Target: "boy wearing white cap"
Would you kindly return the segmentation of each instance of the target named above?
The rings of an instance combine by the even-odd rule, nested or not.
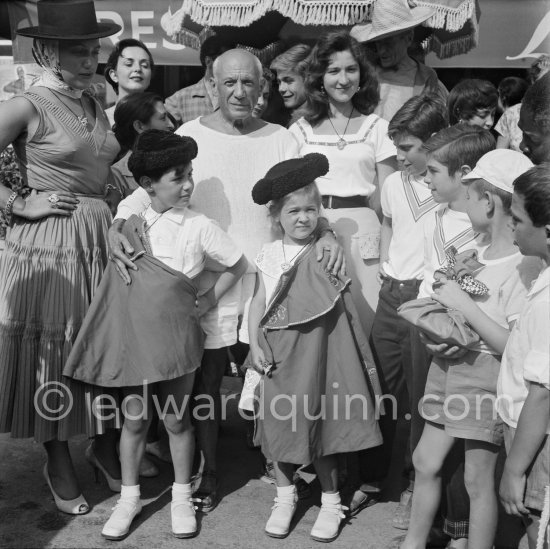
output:
[[[531,282],[537,277],[543,266],[540,259],[522,256],[514,245],[514,235],[510,210],[514,179],[529,169],[533,164],[522,154],[511,150],[498,149],[486,153],[462,180],[467,187],[466,210],[474,231],[485,234],[490,245],[480,252],[479,259],[483,266],[474,276],[490,290],[485,296],[472,297],[461,289],[458,283],[451,280],[443,281],[432,296],[446,307],[460,311],[470,326],[479,334],[480,340],[457,359],[434,357],[430,367],[421,411],[426,423],[413,457],[416,473],[410,527],[401,549],[410,549],[426,542],[440,496],[440,473],[445,459],[457,439],[463,439],[465,444],[465,485],[470,498],[469,547],[492,547],[497,521],[497,503],[494,482],[494,470],[503,435],[502,422],[495,413],[496,389],[501,357],[511,328],[521,312]]]

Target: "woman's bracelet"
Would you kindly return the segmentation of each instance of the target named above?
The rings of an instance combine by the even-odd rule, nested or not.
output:
[[[18,193],[14,191],[9,197],[6,203],[4,210],[4,214],[6,221],[7,225],[10,226],[11,224],[12,217],[13,213],[13,206],[15,201],[18,197]]]

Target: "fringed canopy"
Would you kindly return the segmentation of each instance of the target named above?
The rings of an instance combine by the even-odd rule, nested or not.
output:
[[[247,27],[265,16],[269,12],[277,12],[299,25],[316,26],[349,26],[370,20],[374,4],[385,0],[182,0],[182,7],[174,13],[169,12],[163,16],[162,27],[172,39],[187,46],[198,49],[198,45],[210,34],[206,29],[198,33],[190,29],[189,22],[209,27]],[[476,0],[415,0],[416,5],[435,9],[434,15],[421,26],[428,32],[428,37],[421,42],[426,52],[433,51],[440,59],[466,53],[477,45],[478,37],[477,12]]]
[[[214,26],[229,26],[246,27],[266,14],[271,11],[276,11],[301,25],[352,25],[369,19],[372,6],[376,0],[183,0],[181,9],[175,13],[174,17],[179,16],[180,22],[187,13],[192,20],[203,25]]]

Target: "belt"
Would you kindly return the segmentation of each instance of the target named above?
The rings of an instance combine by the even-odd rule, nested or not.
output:
[[[422,283],[422,279],[417,279],[399,280],[389,276],[388,274],[383,277],[383,282],[388,284],[391,290],[398,288],[409,287],[418,289]]]
[[[345,197],[336,196],[330,195],[322,195],[322,204],[324,208],[332,209],[347,208],[367,207],[368,203],[368,197],[360,195]]]

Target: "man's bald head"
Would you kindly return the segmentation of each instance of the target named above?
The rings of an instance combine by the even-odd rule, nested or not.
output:
[[[256,56],[244,49],[236,48],[227,51],[215,59],[213,66],[213,75],[216,80],[219,76],[220,68],[226,64],[243,63],[252,63],[255,68],[259,82],[263,73],[263,68],[261,62]]]
[[[239,121],[243,122],[250,118],[260,95],[263,84],[262,66],[258,58],[246,50],[238,49],[231,49],[219,56],[215,61],[213,67],[213,83],[215,92],[218,98],[219,109],[224,119],[233,124]]]

